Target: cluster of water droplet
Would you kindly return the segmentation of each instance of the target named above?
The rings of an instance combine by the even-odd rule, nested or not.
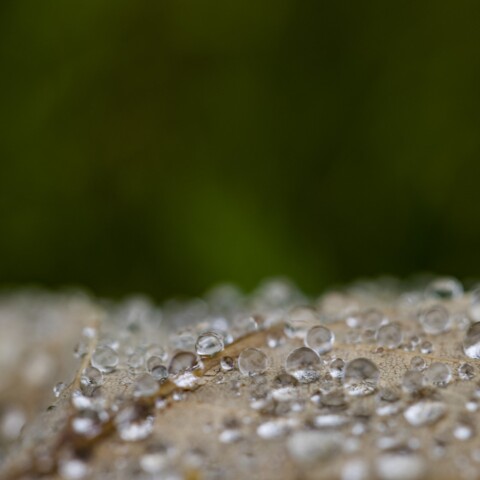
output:
[[[181,303],[169,302],[161,310],[143,298],[104,308],[100,325],[85,328],[74,353],[83,366],[77,380],[59,382],[54,389],[55,397],[69,397],[75,411],[69,426],[73,434],[86,440],[96,439],[112,426],[122,442],[143,441],[154,433],[155,419],[169,404],[182,401],[207,382],[213,382],[234,402],[246,402],[251,415],[228,416],[218,427],[205,426],[205,431],[222,444],[245,442],[253,430],[258,442],[285,438],[285,447],[297,468],[307,468],[320,462],[328,462],[342,451],[347,459],[341,466],[340,478],[421,478],[428,469],[428,459],[442,458],[453,441],[467,442],[476,438],[475,419],[480,399],[480,384],[476,383],[476,360],[480,358],[480,289],[467,293],[456,279],[439,278],[420,290],[404,290],[367,283],[355,285],[341,292],[328,292],[315,301],[308,299],[286,281],[275,281],[264,284],[253,295],[246,297],[230,286],[218,287],[204,299]],[[179,473],[178,465],[188,456],[201,468],[205,461],[204,455],[173,455],[163,452],[145,452],[139,464],[147,474]],[[74,450],[65,454],[58,467],[60,475],[66,479],[87,477],[89,470]],[[463,385],[464,404],[453,412],[447,392],[456,384]],[[375,438],[376,459],[373,463],[362,456],[362,439],[368,435]],[[420,429],[434,426],[434,433],[425,436]],[[468,459],[472,464],[480,462],[480,449],[477,458]],[[457,418],[452,423],[443,422],[453,415]],[[453,424],[450,431],[441,430]]]

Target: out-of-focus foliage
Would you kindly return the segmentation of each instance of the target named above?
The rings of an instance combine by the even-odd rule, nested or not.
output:
[[[478,207],[480,198],[480,56],[479,3],[468,1],[385,2],[214,1],[167,1],[85,0],[77,2],[1,0],[0,7],[0,283],[42,282],[50,285],[80,283],[108,296],[141,289],[159,298],[178,293],[197,294],[216,281],[232,280],[249,289],[262,277],[282,273],[296,279],[302,287],[315,292],[327,283],[383,272],[401,275],[414,271],[431,270],[466,277],[480,272]]]

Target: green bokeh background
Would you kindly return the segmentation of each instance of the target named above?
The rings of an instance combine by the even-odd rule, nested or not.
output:
[[[386,273],[402,276],[419,271],[445,272],[465,279],[480,274],[480,3],[472,1],[383,2],[308,1],[171,1],[91,0],[60,2],[56,0],[2,0],[0,7],[0,284],[84,285],[100,295],[118,295],[143,290],[158,299],[179,294],[196,295],[218,281],[232,281],[249,290],[266,276],[287,275],[310,293],[361,276]]]

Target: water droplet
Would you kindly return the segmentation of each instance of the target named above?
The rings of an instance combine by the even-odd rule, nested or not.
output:
[[[65,390],[66,386],[64,382],[58,382],[53,388],[53,392],[55,397],[58,398],[64,390]]]
[[[153,416],[147,414],[135,406],[127,406],[116,415],[115,420],[115,425],[120,438],[125,441],[137,441],[145,439],[152,433],[154,420]]]
[[[475,321],[480,321],[480,287],[478,287],[472,291],[471,296],[469,312],[471,318]]]
[[[418,480],[425,477],[426,465],[425,460],[418,455],[407,453],[409,454],[395,453],[386,453],[379,456],[376,460],[376,468],[377,474],[380,480]]]
[[[413,356],[410,362],[410,367],[414,370],[422,371],[425,370],[427,366],[426,362],[422,357],[418,356]]]
[[[379,345],[389,349],[394,349],[398,347],[402,341],[403,334],[401,326],[397,323],[392,323],[381,326],[377,331],[376,336],[377,342]]]
[[[148,397],[153,395],[157,392],[159,387],[158,383],[153,376],[148,373],[144,373],[135,379],[134,388],[134,396],[138,398],[139,397]]]
[[[431,342],[427,341],[423,341],[420,346],[420,349],[421,353],[425,354],[429,354],[433,352],[433,346]]]
[[[298,431],[289,436],[287,443],[288,452],[294,461],[302,465],[315,463],[317,461],[329,458],[334,454],[338,452],[344,439],[343,435],[333,432],[307,431]]]
[[[433,362],[424,372],[427,382],[434,386],[445,387],[450,381],[452,376],[450,368],[445,364],[441,362]]]
[[[449,329],[450,323],[450,317],[449,313],[447,309],[441,305],[435,305],[425,309],[420,315],[419,320],[425,333],[432,335],[436,335],[441,334],[445,332]]]
[[[459,366],[458,371],[459,378],[463,380],[471,380],[475,375],[474,368],[471,364],[467,363],[464,363]]]
[[[151,356],[147,361],[147,369],[155,380],[161,382],[165,382],[168,377],[168,370],[163,363],[163,359],[158,356]]]
[[[321,355],[325,354],[332,350],[335,338],[333,332],[329,329],[323,326],[314,326],[308,330],[305,339],[305,345]]]
[[[340,478],[343,480],[367,480],[371,477],[367,463],[364,459],[360,458],[356,458],[352,459],[348,459],[343,465]]]
[[[171,375],[177,375],[200,368],[201,363],[197,355],[192,352],[186,351],[178,351],[172,358],[168,370]]]
[[[115,369],[119,362],[119,356],[115,350],[108,346],[98,346],[92,356],[91,362],[93,366],[99,370],[104,373],[110,373]]]
[[[455,438],[459,440],[464,441],[471,439],[474,435],[475,431],[474,429],[473,422],[466,419],[458,421],[453,428],[453,434]]]
[[[267,370],[269,363],[267,355],[259,349],[255,348],[248,348],[243,350],[240,354],[238,358],[238,367],[240,371],[243,375],[249,376],[261,374]]]
[[[220,352],[224,349],[224,344],[223,337],[219,334],[215,332],[211,331],[200,334],[198,338],[195,347],[197,354],[201,356],[206,356],[210,357]]]
[[[292,308],[288,314],[284,330],[286,335],[290,338],[304,338],[309,328],[318,323],[320,319],[317,312],[314,308],[305,306],[299,306],[299,307]]]
[[[361,326],[365,329],[375,331],[383,324],[386,319],[385,318],[384,314],[380,311],[376,309],[372,308],[364,312],[361,316]]]
[[[402,379],[402,388],[405,392],[410,393],[416,393],[422,390],[425,384],[425,377],[420,371],[416,370],[408,370],[404,375]]]
[[[65,480],[79,480],[85,478],[89,474],[89,470],[88,466],[84,461],[77,458],[64,458],[59,461],[58,469],[61,478]]]
[[[413,426],[417,427],[435,423],[437,421],[446,413],[446,407],[444,403],[439,401],[422,400],[409,406],[404,412],[405,419]]]
[[[358,396],[362,396],[370,394],[374,392],[376,388],[379,379],[380,373],[375,363],[365,358],[358,358],[353,360],[346,365],[344,379],[344,385],[349,395]]]
[[[318,354],[313,350],[307,347],[301,347],[292,351],[288,356],[285,363],[285,370],[299,381],[303,383],[309,383],[318,379],[319,377],[319,370],[321,362]]]
[[[345,366],[345,362],[342,358],[337,358],[332,360],[329,366],[329,371],[332,377],[337,378],[341,378],[344,376]]]
[[[221,370],[225,372],[230,371],[234,369],[235,363],[233,358],[229,356],[222,357],[220,364]]]
[[[463,287],[461,283],[456,279],[451,277],[445,277],[436,279],[430,283],[427,287],[425,291],[426,297],[443,300],[449,300],[461,297],[463,294]]]
[[[83,393],[88,396],[91,396],[96,389],[103,384],[103,376],[102,372],[98,369],[89,365],[82,373],[80,380],[80,388]]]
[[[259,425],[257,429],[257,435],[263,439],[267,439],[278,438],[286,434],[291,428],[294,424],[293,419],[285,418],[279,418],[269,421],[265,422]]]
[[[463,348],[465,353],[468,357],[476,359],[480,359],[480,322],[476,322],[470,326],[466,333],[463,343]]]
[[[314,418],[313,423],[315,427],[324,429],[325,428],[338,428],[343,426],[350,422],[350,418],[343,414],[321,414],[323,415],[318,415]]]

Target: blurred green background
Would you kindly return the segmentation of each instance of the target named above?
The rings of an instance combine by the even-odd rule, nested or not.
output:
[[[98,294],[115,296],[141,290],[159,299],[178,294],[198,294],[218,281],[232,281],[249,290],[266,276],[287,275],[309,292],[317,292],[329,284],[348,281],[359,276],[388,273],[400,276],[419,271],[432,271],[466,278],[480,274],[480,226],[478,210],[480,197],[480,3],[472,1],[369,2],[321,1],[170,1],[92,0],[74,1],[2,0],[0,7],[0,283],[4,285],[40,284],[54,287],[67,284],[85,285]]]

